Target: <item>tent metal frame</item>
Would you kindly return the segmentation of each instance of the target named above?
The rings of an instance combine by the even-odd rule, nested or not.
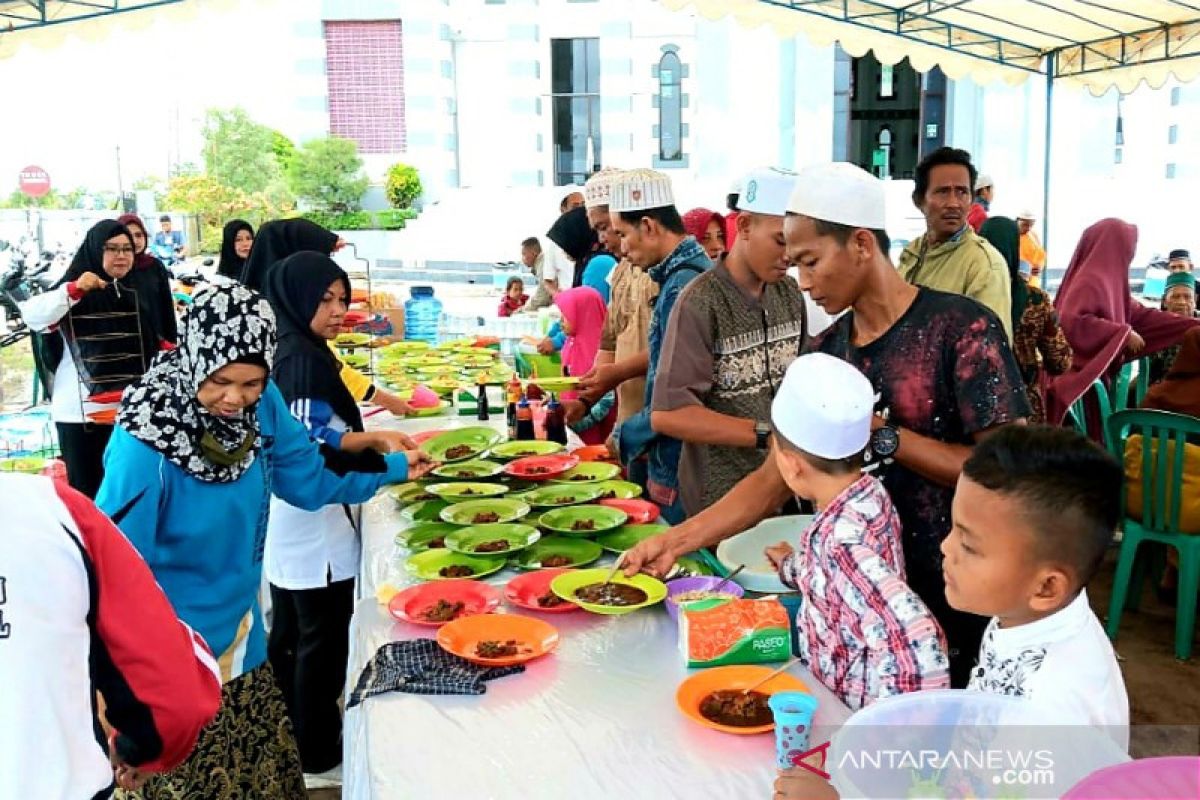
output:
[[[76,22],[183,2],[183,0],[6,0],[0,3],[0,34],[67,23]]]
[[[1080,42],[1049,31],[1030,28],[1018,22],[965,8],[972,0],[916,0],[900,7],[870,0],[759,0],[761,4],[782,8],[960,54],[1046,78],[1045,147],[1043,174],[1043,241],[1048,241],[1050,204],[1054,85],[1057,80],[1127,67],[1200,57],[1200,53],[1177,53],[1179,46],[1200,36],[1200,0],[1166,0],[1172,5],[1195,15],[1191,18],[1170,24],[1100,0],[1079,0],[1084,5],[1146,24],[1134,31],[1123,31],[1058,6],[1049,0],[1030,0],[1040,7],[1107,31],[1109,35]],[[1060,42],[1057,46],[1042,48],[937,17],[941,12],[959,12]],[[1161,38],[1161,52],[1147,52],[1146,41],[1156,45]]]

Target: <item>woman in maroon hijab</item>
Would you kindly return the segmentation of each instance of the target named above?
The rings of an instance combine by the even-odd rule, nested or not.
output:
[[[1129,267],[1136,252],[1137,227],[1113,217],[1096,222],[1083,233],[1054,302],[1061,324],[1074,353],[1072,366],[1065,374],[1049,379],[1047,390],[1047,423],[1060,425],[1069,407],[1082,396],[1098,377],[1109,384],[1125,361],[1156,352],[1177,343],[1188,330],[1200,325],[1200,320],[1188,320],[1163,311],[1144,307],[1133,298],[1129,286]]]

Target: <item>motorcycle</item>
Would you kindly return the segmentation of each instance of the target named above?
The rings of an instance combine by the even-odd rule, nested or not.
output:
[[[5,328],[0,334],[0,348],[9,346],[33,334],[22,318],[19,304],[49,289],[55,280],[50,271],[55,262],[52,254],[30,253],[25,246],[12,247],[8,242],[0,241],[0,260],[7,254],[8,266],[0,276],[0,309],[4,310]]]

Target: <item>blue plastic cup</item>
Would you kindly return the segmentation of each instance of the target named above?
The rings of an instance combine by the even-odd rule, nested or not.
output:
[[[777,766],[782,770],[796,766],[796,759],[800,758],[808,749],[809,734],[818,702],[814,696],[805,692],[790,691],[776,693],[770,696],[768,704],[773,713],[775,725]]]

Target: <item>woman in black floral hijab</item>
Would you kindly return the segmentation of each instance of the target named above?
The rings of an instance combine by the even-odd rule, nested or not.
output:
[[[144,377],[127,389],[106,456],[106,475],[96,501],[142,554],[182,620],[199,633],[213,653],[223,686],[222,708],[216,719],[202,732],[195,752],[182,766],[145,784],[140,797],[179,800],[222,798],[304,798],[304,779],[284,701],[267,661],[265,634],[258,601],[271,494],[305,510],[369,500],[380,486],[423,475],[431,466],[418,451],[387,454],[385,472],[331,472],[304,426],[293,418],[268,373],[275,351],[275,321],[267,301],[242,285],[211,286],[197,294],[184,322],[179,349],[159,354]],[[124,760],[135,768],[139,762],[127,756]]]

